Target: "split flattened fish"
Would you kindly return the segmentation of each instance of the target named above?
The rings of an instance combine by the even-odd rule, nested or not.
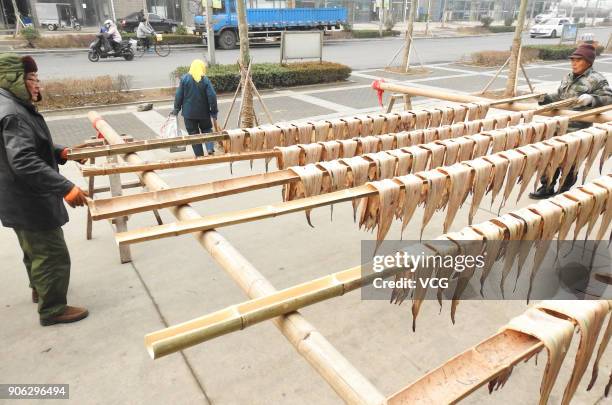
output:
[[[511,149],[515,148],[519,146],[523,146],[520,142],[520,133],[518,128],[514,127],[510,127],[505,129],[506,133],[506,140],[505,149]]]
[[[360,115],[353,118],[358,120],[359,122],[359,135],[357,136],[367,136],[374,135],[373,130],[373,119],[366,115]],[[351,126],[351,124],[349,124],[349,129]]]
[[[548,120],[544,121],[545,128],[544,135],[544,140],[547,140],[551,138],[556,134],[558,125],[556,120]]]
[[[233,129],[228,131],[224,131],[227,136],[229,137],[229,141],[227,143],[229,147],[225,148],[227,152],[234,153],[240,153],[244,151],[245,143],[245,132],[241,129]]]
[[[323,145],[316,143],[312,143],[308,144],[298,145],[300,149],[304,150],[304,164],[310,164],[318,162],[322,160]]]
[[[260,151],[264,149],[265,135],[264,130],[258,127],[253,128],[247,128],[243,129],[248,133],[248,139],[247,141],[248,145],[248,149],[252,151]]]
[[[317,121],[313,123],[314,127],[314,133],[315,141],[319,142],[323,142],[328,140],[329,139],[330,127],[330,123],[326,121]]]
[[[522,111],[521,113],[523,120],[524,123],[528,123],[532,122],[535,112],[534,110],[528,110],[526,111]]]
[[[328,121],[331,127],[331,139],[335,139],[337,140],[350,138],[349,132],[347,127],[347,123],[343,120],[339,119],[330,119]]]
[[[471,120],[465,123],[466,130],[466,134],[475,134],[480,132],[481,125],[481,121],[479,120],[473,121]]]
[[[390,114],[385,114],[385,120],[383,128],[380,133],[393,133],[397,132],[399,124],[400,124],[400,116],[394,113],[388,113]]]
[[[340,158],[341,143],[337,141],[327,141],[318,143],[323,147],[322,160],[329,161],[335,160]]]
[[[559,116],[554,118],[557,120],[558,125],[557,129],[556,136],[558,136],[566,134],[568,129],[569,123],[569,117],[567,116]]]
[[[508,115],[509,119],[508,126],[515,126],[519,124],[522,117],[522,114],[519,112],[509,112]]]
[[[510,194],[517,183],[517,181],[523,170],[525,162],[525,156],[516,150],[512,149],[507,151],[502,152],[500,155],[509,161],[509,165],[507,174],[506,185],[504,190],[503,197],[500,208],[504,206],[509,197]]]
[[[313,125],[310,123],[300,123],[302,124],[297,124],[298,134],[297,132],[298,142],[300,144],[308,144],[313,142]],[[316,139],[315,142],[319,142]]]
[[[525,225],[525,231],[520,243],[518,261],[516,282],[515,283],[515,288],[527,258],[536,239],[540,237],[542,230],[542,218],[527,208],[525,208],[508,214],[523,221]]]
[[[478,134],[473,136],[466,136],[454,139],[454,141],[460,145],[458,160],[460,162],[469,160],[473,158],[479,157],[476,150],[477,144],[477,140],[481,139]],[[487,145],[488,145],[489,139],[488,137],[484,137]]]
[[[359,186],[363,184],[367,181],[370,164],[370,162],[362,157],[356,156],[357,157],[345,158],[341,159],[341,162],[346,165],[351,169],[348,178],[348,182],[350,185],[350,187],[355,187]],[[354,220],[356,220],[356,211],[361,199],[354,199],[352,202],[353,208]]]
[[[460,144],[454,140],[448,139],[450,140],[443,140],[438,142],[445,148],[445,156],[444,165],[449,166],[455,164],[459,160],[457,160],[459,152]]]
[[[448,195],[449,196],[448,207],[443,227],[443,232],[447,233],[454,220],[459,209],[465,200],[469,191],[469,187],[472,174],[472,167],[460,163],[439,169],[444,172],[449,176],[448,187],[449,188]]]
[[[459,122],[451,125],[450,128],[451,133],[450,137],[452,138],[456,138],[461,136],[468,135],[465,125],[463,122]]]
[[[534,132],[533,127],[530,125],[526,124],[522,124],[518,126],[517,127],[517,128],[519,132],[519,138],[518,145],[523,146],[532,143]]]
[[[421,146],[423,148],[429,151],[431,155],[429,169],[431,170],[439,167],[443,165],[445,153],[445,149],[443,145],[438,144],[434,143],[429,143]]]
[[[420,177],[427,182],[427,197],[425,203],[425,209],[421,229],[421,238],[424,229],[431,219],[434,213],[439,207],[443,199],[446,188],[446,183],[448,180],[448,176],[440,171],[433,170],[417,173],[417,176]]]
[[[413,215],[417,207],[420,202],[423,189],[423,179],[413,174],[409,174],[407,175],[398,177],[394,179],[403,184],[404,188],[403,193],[400,193],[400,200],[396,214],[397,217],[402,219],[402,237],[404,231]]]
[[[396,166],[397,161],[396,157],[387,153],[387,152],[382,151],[376,153],[368,154],[364,155],[365,158],[371,160],[375,165],[375,174],[374,178],[378,180],[384,179],[388,179],[394,177]]]
[[[424,131],[421,129],[417,130],[411,131],[409,133],[410,141],[410,145],[418,145],[424,143],[425,143],[424,136]]]
[[[281,122],[276,125],[281,128],[283,140],[282,143],[285,146],[290,146],[296,144],[298,136],[298,131],[297,127],[289,123],[285,123]]]
[[[538,149],[540,153],[536,175],[536,179],[541,179],[547,171],[548,166],[550,165],[553,151],[553,148],[550,146],[542,143],[538,143],[531,146]],[[552,180],[548,177],[547,181],[549,182]]]
[[[604,210],[604,214],[599,230],[597,234],[596,240],[602,240],[606,231],[610,225],[612,221],[612,177],[608,176],[604,176],[593,181],[593,183],[603,188],[608,191],[608,196],[605,209]]]
[[[363,225],[367,229],[371,229],[377,225],[377,241],[375,251],[376,252],[382,242],[385,238],[391,225],[398,205],[400,192],[400,184],[390,179],[383,179],[385,180],[367,183],[376,189],[378,193],[374,196],[367,197],[362,205],[362,209],[360,217],[360,229]]]
[[[467,121],[473,121],[480,118],[478,112],[479,114],[479,110],[478,106],[474,103],[470,103],[464,106],[467,108]]]
[[[398,114],[400,118],[399,127],[398,129],[404,131],[409,131],[415,129],[416,121],[416,114],[412,111],[401,111],[396,114]]]
[[[280,128],[276,126],[272,125],[266,125],[261,127],[263,128],[265,135],[265,149],[273,149],[277,146],[282,146],[281,141],[281,136],[282,132]]]
[[[583,171],[583,184],[594,162],[597,155],[603,150],[606,143],[607,131],[600,128],[595,128],[591,127],[584,130],[583,131],[593,134],[593,142],[585,163]]]
[[[497,153],[493,155],[486,156],[482,158],[488,161],[494,166],[493,171],[494,177],[489,189],[491,192],[491,207],[501,189],[504,182],[509,164],[509,161]]]
[[[443,140],[451,138],[452,134],[452,129],[450,126],[446,125],[446,126],[439,127],[437,131],[438,135],[438,140]]]
[[[518,243],[522,238],[525,232],[525,222],[513,216],[507,214],[490,221],[504,228],[504,241],[502,247],[504,266],[502,272],[500,283],[500,288],[503,299],[505,288],[505,281],[512,268],[520,249],[520,244]]]
[[[396,149],[394,150],[387,151],[387,153],[397,158],[397,163],[396,170],[394,176],[403,176],[408,174],[410,170],[410,167],[412,163],[412,155],[401,150]]]
[[[357,152],[361,155],[378,152],[380,144],[380,140],[378,137],[370,136],[365,136],[367,137],[358,138],[358,142],[360,146]]]
[[[423,130],[423,143],[430,143],[438,139],[437,130],[437,128],[430,127]]]
[[[540,405],[546,405],[564,359],[570,344],[574,330],[574,326],[571,322],[549,315],[535,308],[530,308],[523,314],[513,319],[505,326],[500,330],[514,330],[534,337],[542,341],[548,353],[548,360],[545,369],[540,389]]]
[[[460,249],[459,254],[465,257],[476,257],[482,255],[484,248],[484,237],[470,227],[469,227],[456,234],[448,234],[447,236],[458,245]],[[453,293],[451,308],[451,320],[454,325],[455,322],[456,310],[461,299],[463,293],[467,287],[475,271],[475,264],[469,265],[466,264],[465,269],[458,274],[457,284]]]
[[[336,160],[327,162],[325,161],[318,163],[318,166],[327,172],[328,176],[324,177],[322,188],[324,193],[345,189],[347,186],[347,178],[348,166],[345,165]],[[330,204],[330,220],[333,220],[333,211],[334,205]]]
[[[544,142],[546,144],[553,148],[551,159],[546,172],[546,178],[551,179],[554,174],[561,165],[566,154],[567,145],[559,141],[555,138]]]
[[[466,116],[467,112],[467,108],[465,106],[457,105],[459,106],[454,106],[452,107],[454,111],[453,118],[453,122],[457,123],[465,121]]]
[[[430,116],[430,120],[428,126],[431,127],[437,127],[441,125],[442,112],[438,109],[430,109],[432,110],[427,110]]]
[[[605,161],[609,159],[612,154],[612,126],[608,123],[603,124],[595,124],[595,127],[601,129],[605,130],[607,133],[605,145],[604,150],[601,156],[599,169],[601,175]]]
[[[284,147],[276,147],[273,149],[281,153],[277,159],[277,165],[279,170],[286,169],[293,166],[298,166],[300,162],[300,156],[302,149],[296,145]]]
[[[482,130],[489,131],[489,130],[493,130],[495,126],[495,119],[493,118],[489,118],[487,119],[483,119],[482,122]]]
[[[580,145],[580,141],[578,138],[569,136],[563,136],[555,138],[558,141],[566,144],[566,154],[561,164],[561,175],[559,180],[559,184],[564,184],[565,180],[569,174],[570,170],[576,163],[576,159]]]
[[[395,136],[387,134],[383,135],[376,136],[379,138],[381,145],[381,150],[386,151],[384,150],[389,150],[393,149],[393,145],[395,140]]]
[[[502,130],[494,130],[482,135],[486,135],[490,136],[492,146],[491,153],[497,153],[506,150],[506,146],[507,136],[506,131]]]
[[[385,116],[380,114],[369,114],[368,117],[372,119],[372,134],[379,135],[384,134],[383,130],[385,122]]]
[[[422,148],[418,146],[413,146],[402,149],[408,153],[412,154],[412,165],[411,172],[414,173],[424,171],[427,165],[429,154],[427,150]]]
[[[396,145],[398,149],[401,148],[410,146],[411,144],[410,132],[403,131],[403,132],[396,133],[395,136]]]
[[[341,144],[340,156],[344,158],[351,158],[355,156],[356,154],[359,143],[357,140],[353,139],[348,139],[350,140],[338,140],[337,142]]]
[[[546,126],[544,122],[534,122],[533,125],[534,135],[532,141],[533,143],[542,141],[544,138],[544,134],[546,130]]]
[[[497,129],[502,129],[507,127],[508,125],[508,115],[500,115],[498,116],[492,117],[494,120],[494,127]]]
[[[433,275],[436,268],[436,260],[428,260],[418,266],[414,272],[414,278],[416,281],[416,286],[413,297],[411,310],[413,319],[412,326],[413,333],[416,329],[416,320],[420,311],[420,309],[427,293],[427,283],[424,288],[421,280],[426,281]],[[423,245],[422,253],[424,257],[434,257],[438,254],[436,251],[427,245]]]
[[[323,175],[323,171],[315,165],[308,165],[304,166],[296,166],[289,168],[300,177],[300,182],[297,183],[294,191],[289,192],[290,197],[294,197],[290,194],[293,194],[295,198],[288,198],[291,199],[314,196],[321,194]],[[309,226],[313,227],[310,217],[311,210],[306,210],[305,213]],[[293,184],[291,184],[289,189],[293,189]]]
[[[474,216],[484,196],[491,179],[494,174],[493,169],[493,165],[489,162],[481,158],[466,162],[464,162],[474,170],[472,186],[472,203],[468,218],[468,223],[472,224]]]
[[[587,388],[587,392],[591,390],[598,377],[598,373],[599,363],[603,354],[605,351],[612,335],[612,317],[610,317],[605,331],[600,343],[598,350],[593,367],[592,372],[591,379]],[[610,306],[610,301],[608,301],[608,302]],[[610,308],[607,309],[610,311]]]
[[[452,124],[454,119],[453,114],[454,116],[454,111],[452,107],[445,106],[438,109],[442,111],[442,113],[440,125],[444,126]]]
[[[562,221],[558,233],[558,240],[560,241],[565,240],[568,234],[570,229],[576,220],[579,208],[579,204],[577,204],[575,200],[569,198],[563,194],[552,197],[550,200],[552,203],[560,207],[563,211]]]
[[[589,219],[585,237],[585,240],[588,240],[591,233],[603,210],[607,208],[607,202],[609,195],[609,193],[607,189],[597,185],[593,183],[588,183],[581,187],[581,190],[593,196],[594,202]]]
[[[609,309],[608,303],[604,300],[575,300],[571,301],[559,300],[548,300],[539,303],[536,307],[552,315],[560,314],[564,317],[570,318],[578,325],[581,335],[573,369],[570,379],[564,391],[563,397],[561,401],[561,405],[568,405],[573,397],[586,370],[590,359],[594,351],[596,343],[604,321]]]
[[[477,119],[485,119],[486,116],[488,112],[490,105],[489,103],[482,101],[484,102],[476,102],[477,108]]]
[[[537,168],[541,154],[540,150],[529,145],[522,147],[518,148],[517,151],[525,156],[525,162],[520,178],[521,186],[517,198],[517,203],[530,183]]]
[[[420,110],[418,111],[414,111],[415,117],[415,124],[414,128],[417,129],[422,129],[430,127],[429,122],[430,115],[428,111],[424,110]]]
[[[488,221],[483,223],[472,226],[472,229],[482,235],[485,242],[485,246],[484,250],[485,256],[484,264],[481,270],[481,275],[480,282],[481,286],[480,293],[484,298],[484,284],[494,264],[497,260],[502,249],[505,233],[505,228],[498,225],[490,221]]]

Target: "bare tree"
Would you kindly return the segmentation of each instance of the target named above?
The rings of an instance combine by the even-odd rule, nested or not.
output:
[[[241,128],[249,128],[254,126],[254,116],[253,95],[251,87],[249,84],[249,79],[246,75],[246,70],[250,63],[249,41],[248,34],[248,25],[246,17],[245,3],[241,0],[236,1],[237,9],[237,14],[239,30],[240,54],[240,62],[244,68],[242,75],[242,99],[243,101],[241,113]]]
[[[409,68],[409,63],[410,53],[412,46],[412,38],[414,27],[415,11],[418,5],[418,0],[411,0],[410,11],[408,16],[405,37],[405,44],[402,63],[402,69],[405,73]]]
[[[520,4],[520,8],[513,39],[510,58],[509,72],[504,95],[507,97],[514,96],[518,74],[518,70],[520,67],[520,61],[521,35],[524,27],[527,5],[527,0],[521,0]]]

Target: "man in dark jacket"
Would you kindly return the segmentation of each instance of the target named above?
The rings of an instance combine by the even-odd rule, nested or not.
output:
[[[577,97],[577,103],[572,109],[581,111],[612,104],[612,90],[604,76],[597,72],[592,67],[596,57],[594,45],[585,43],[578,46],[570,57],[572,71],[565,76],[556,92],[545,95],[540,104],[542,105],[567,99]],[[540,179],[541,185],[536,192],[528,194],[533,199],[544,199],[569,190],[576,183],[577,175],[575,168],[571,168],[563,184],[555,192],[555,184],[560,174],[558,169],[551,180],[544,176]],[[569,130],[574,131],[592,126],[590,122],[579,121],[570,121]]]
[[[86,204],[86,193],[59,173],[58,165],[66,162],[67,149],[53,143],[50,132],[43,118],[32,103],[41,100],[40,87],[35,60],[28,56],[21,58],[12,54],[0,54],[0,220],[4,226],[14,229],[24,254],[23,258],[32,290],[32,301],[37,302],[41,325],[45,326],[60,323],[74,322],[87,317],[87,309],[68,306],[66,299],[70,274],[70,258],[61,227],[68,221],[68,215],[62,200],[74,207]]]
[[[189,72],[182,77],[176,92],[174,106],[173,115],[177,115],[181,109],[184,118],[186,130],[190,134],[208,133],[212,131],[213,124],[212,120],[217,120],[218,108],[216,94],[211,82],[206,76],[206,64],[201,60],[197,59],[192,62]],[[196,156],[204,156],[204,152],[201,144],[191,145]],[[207,142],[206,144],[209,155],[214,153],[214,142]]]

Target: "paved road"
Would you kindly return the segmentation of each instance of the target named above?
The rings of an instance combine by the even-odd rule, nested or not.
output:
[[[122,59],[107,60],[96,63],[89,62],[84,54],[53,54],[41,55],[37,57],[41,73],[43,80],[72,77],[89,77],[108,74],[112,75],[123,74],[133,76],[133,87],[140,88],[166,86],[171,84],[170,74],[177,66],[189,64],[194,58],[203,57],[205,49],[176,51],[166,58],[149,55],[128,63]],[[416,39],[416,52],[412,56],[411,63],[418,63],[419,56],[423,63],[448,62],[455,61],[469,56],[473,52],[484,50],[505,50],[510,48],[512,33],[491,36],[435,39]],[[324,60],[347,64],[356,70],[385,67],[404,43],[399,37],[380,40],[372,40],[327,44],[324,49]],[[255,62],[278,62],[280,52],[278,47],[258,47],[251,52]],[[580,34],[584,32],[592,32],[596,40],[606,43],[612,28],[589,28],[581,30]],[[217,55],[219,63],[227,64],[236,62],[238,55],[237,49],[230,51],[219,51]],[[525,35],[524,44],[541,43],[557,44],[559,40],[541,39],[532,39]]]

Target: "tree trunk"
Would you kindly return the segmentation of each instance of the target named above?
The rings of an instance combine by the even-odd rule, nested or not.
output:
[[[248,34],[248,26],[246,16],[245,4],[243,0],[239,0],[236,2],[237,10],[237,14],[239,29],[240,55],[240,63],[244,66],[245,72],[250,63],[249,43]],[[242,107],[241,122],[241,128],[250,128],[254,126],[254,116],[253,95],[252,90],[250,85],[247,85],[246,76],[244,72],[242,78],[243,87],[242,88],[242,99],[244,103]]]
[[[447,0],[443,0],[442,8],[441,21],[441,28],[444,28],[445,26],[446,18]]]
[[[405,44],[402,63],[402,69],[405,73],[409,68],[409,61],[410,53],[412,45],[412,39],[414,24],[415,11],[418,5],[418,0],[411,0],[410,11],[408,16],[405,37]]]
[[[520,67],[519,62],[521,42],[522,37],[521,37],[525,21],[527,4],[527,0],[521,0],[519,14],[516,24],[516,26],[512,44],[510,59],[509,70],[504,96],[509,97],[514,96],[518,75],[518,71]]]

